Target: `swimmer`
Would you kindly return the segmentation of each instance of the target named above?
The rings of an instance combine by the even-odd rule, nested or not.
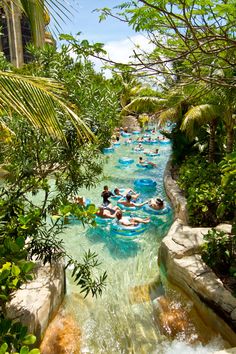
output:
[[[114,195],[110,190],[109,192],[108,186],[104,186],[104,189],[102,193],[101,192],[101,196],[103,199],[103,204],[102,202],[103,207],[108,207],[112,208],[112,205],[109,199],[111,196],[115,196]]]
[[[125,189],[125,190],[122,194],[119,189],[120,188],[115,188],[114,190],[114,194],[117,196],[124,197],[128,194],[130,194],[132,199],[136,199],[135,200],[141,195],[137,193],[132,189],[131,188]]]
[[[160,210],[164,208],[164,201],[162,199],[158,198],[152,198],[148,203],[149,206],[155,210]]]
[[[137,145],[134,149],[134,151],[143,151],[144,149],[141,143],[139,143],[138,146]]]
[[[116,217],[119,223],[124,226],[136,226],[142,223],[146,224],[150,222],[150,218],[146,218],[132,217],[123,216],[123,214],[121,210],[116,212]]]
[[[126,198],[125,200],[121,199],[117,202],[127,207],[137,207],[137,208],[142,206],[149,203],[147,202],[149,201],[142,202],[144,203],[139,203],[133,202],[131,201],[132,197],[130,194],[128,194],[124,197]]]
[[[132,139],[130,138],[129,138],[125,140],[125,144],[131,144],[132,143]]]
[[[109,209],[105,208],[102,206],[100,206],[98,212],[97,210],[96,215],[100,217],[101,218],[108,219],[112,219],[116,217],[116,214],[119,209],[116,210],[116,211]]]
[[[139,157],[139,164],[145,166],[146,165],[150,165],[154,167],[158,167],[156,166],[158,165],[150,161],[145,160],[144,161],[142,157]]]

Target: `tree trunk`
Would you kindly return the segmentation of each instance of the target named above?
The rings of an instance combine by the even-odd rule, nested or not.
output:
[[[217,121],[215,118],[210,124],[210,130],[209,147],[209,161],[210,163],[214,162],[215,158],[215,137],[216,133]]]
[[[234,129],[230,127],[230,128],[227,129],[226,147],[226,153],[231,153],[233,151],[234,139]]]

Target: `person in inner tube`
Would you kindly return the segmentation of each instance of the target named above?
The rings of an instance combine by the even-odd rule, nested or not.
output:
[[[115,195],[117,196],[124,197],[128,194],[130,194],[132,199],[136,200],[140,195],[141,194],[136,193],[133,189],[129,188],[125,189],[123,193],[122,194],[119,188],[115,188],[114,191]]]
[[[140,207],[148,203],[148,201],[146,201],[142,203],[137,203],[132,201],[132,196],[129,194],[128,194],[124,197],[126,198],[125,200],[121,199],[117,202],[125,206],[126,207]]]
[[[155,210],[160,210],[164,208],[164,201],[162,199],[158,198],[155,198],[151,199],[148,203],[149,206]]]
[[[142,223],[146,224],[150,222],[150,218],[145,218],[133,217],[123,216],[123,214],[121,210],[117,210],[116,213],[116,217],[119,223],[120,224],[124,226],[136,226]]]
[[[103,197],[103,201],[102,206],[105,207],[112,207],[112,205],[109,199],[112,195],[113,196],[115,195],[110,191],[109,190],[108,186],[106,186],[108,185],[104,186],[103,192],[101,194],[102,199]]]
[[[157,167],[157,164],[154,163],[150,161],[144,160],[143,159],[140,155],[139,160],[139,164],[144,166],[149,165],[154,166],[152,167]]]
[[[115,195],[110,191],[109,190],[107,185],[103,187],[105,188],[104,189],[101,195],[103,199],[102,207],[103,207],[112,213],[119,209],[121,209],[117,206],[113,206],[109,199],[112,195],[113,196]]]
[[[115,210],[117,211],[110,209],[106,208],[102,206],[100,206],[98,212],[97,210],[96,215],[100,217],[101,218],[108,219],[112,219],[116,218],[116,214],[119,209]]]

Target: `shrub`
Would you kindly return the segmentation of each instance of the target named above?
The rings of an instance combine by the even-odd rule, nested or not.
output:
[[[216,224],[225,220],[231,220],[233,217],[233,213],[235,201],[233,189],[225,188],[221,183],[222,175],[220,167],[216,163],[209,164],[202,156],[198,155],[197,156],[189,157],[183,164],[180,169],[179,174],[178,184],[182,190],[184,190],[187,201],[190,222],[192,225],[211,226],[215,226]]]
[[[205,242],[202,247],[202,258],[207,265],[213,269],[216,273],[224,282],[227,277],[227,284],[233,292],[234,295],[236,295],[236,291],[235,287],[236,283],[236,241],[235,226],[234,224],[231,234],[226,234],[225,232],[214,229],[210,230],[204,237]]]

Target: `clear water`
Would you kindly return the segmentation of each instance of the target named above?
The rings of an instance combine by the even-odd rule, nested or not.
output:
[[[70,277],[70,270],[67,275],[67,293],[65,307],[67,312],[75,315],[82,334],[81,353],[105,353],[169,353],[210,353],[219,345],[209,345],[205,347],[200,344],[192,346],[184,340],[177,340],[171,341],[160,333],[153,314],[154,309],[152,299],[162,294],[163,289],[155,285],[158,278],[157,255],[160,242],[169,229],[173,219],[172,210],[168,214],[160,216],[151,216],[152,221],[145,232],[133,240],[124,240],[110,233],[109,227],[101,227],[91,228],[76,224],[69,226],[64,236],[65,246],[75,258],[79,259],[87,249],[97,252],[102,263],[99,271],[107,270],[108,274],[107,285],[101,297],[96,298],[88,297],[84,299]],[[141,193],[144,200],[153,196],[159,196],[166,199],[163,183],[163,173],[171,151],[170,144],[146,145],[148,149],[154,150],[157,146],[160,150],[160,155],[151,161],[156,161],[158,167],[154,169],[137,168],[136,163],[140,154],[132,152],[133,145],[123,145],[123,138],[121,146],[116,148],[115,153],[107,156],[107,162],[105,166],[103,179],[95,189],[80,191],[84,195],[97,205],[102,204],[101,194],[104,185],[108,185],[111,191],[116,187],[134,187],[133,183],[135,179],[148,177],[157,180],[157,189]],[[125,169],[119,166],[118,159],[125,156],[131,157],[136,161]],[[148,214],[141,210],[134,214],[145,218]]]

